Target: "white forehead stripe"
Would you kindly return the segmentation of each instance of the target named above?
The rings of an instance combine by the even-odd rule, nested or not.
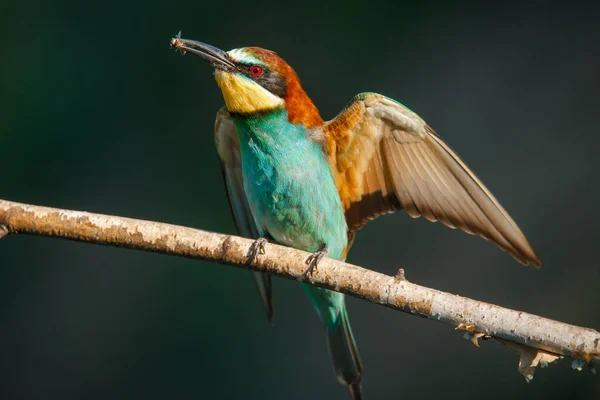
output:
[[[253,56],[249,54],[243,49],[239,48],[241,49],[234,49],[229,51],[228,54],[232,59],[238,62],[250,64],[262,64],[260,60]]]

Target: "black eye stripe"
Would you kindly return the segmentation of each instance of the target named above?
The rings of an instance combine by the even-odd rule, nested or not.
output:
[[[287,83],[285,78],[263,65],[251,64],[239,64],[239,71],[278,97],[284,98],[287,93]],[[262,73],[255,77],[252,73],[252,68],[256,66],[262,68]]]

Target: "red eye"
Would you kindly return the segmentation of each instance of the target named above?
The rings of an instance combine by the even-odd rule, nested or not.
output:
[[[251,74],[255,77],[262,75],[263,71],[262,67],[258,66],[252,66],[250,70]]]

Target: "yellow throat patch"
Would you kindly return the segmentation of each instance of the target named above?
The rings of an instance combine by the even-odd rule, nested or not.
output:
[[[249,79],[234,73],[217,70],[215,73],[215,78],[222,92],[228,111],[232,113],[253,113],[284,107],[284,100],[276,96],[258,84]]]

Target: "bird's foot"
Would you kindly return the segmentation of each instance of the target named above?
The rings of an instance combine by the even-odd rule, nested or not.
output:
[[[258,255],[264,255],[265,253],[265,246],[268,242],[268,240],[263,237],[259,237],[261,238],[256,239],[252,245],[251,246],[248,255],[248,261],[250,262],[254,260]]]
[[[301,276],[303,280],[307,278],[314,273],[314,271],[321,260],[328,255],[328,250],[326,246],[322,245],[320,249],[316,252],[312,254],[307,258],[305,262],[308,266],[308,267]]]

